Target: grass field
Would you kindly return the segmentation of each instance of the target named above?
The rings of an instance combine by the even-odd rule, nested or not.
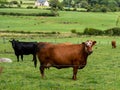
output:
[[[116,21],[120,13],[118,12],[112,13],[114,12],[103,13],[99,13],[81,12],[72,12],[59,11],[60,16],[56,17],[43,17],[37,16],[39,17],[27,16],[1,16],[0,14],[0,30],[24,31],[52,31],[65,32],[69,32],[74,29],[75,30],[81,32],[83,32],[85,28],[94,28],[98,29],[103,30],[111,28],[116,27]],[[38,9],[0,9],[0,12],[13,12],[28,13],[32,13],[47,12],[51,12],[48,10],[49,11]],[[118,27],[120,24],[120,23],[118,23]]]
[[[120,88],[120,71],[119,73],[120,65],[120,37],[118,36],[111,36],[113,37],[105,36],[82,36],[70,38],[58,38],[52,37],[46,38],[48,37],[30,36],[26,34],[15,36],[15,34],[11,32],[11,37],[7,37],[6,35],[1,35],[0,40],[0,58],[4,57],[12,59],[13,63],[0,63],[0,67],[4,67],[3,71],[0,76],[0,90],[54,90],[119,90]],[[35,41],[40,42],[42,41],[47,42],[60,43],[64,42],[79,43],[90,39],[92,40],[96,40],[98,44],[94,47],[94,51],[93,54],[88,57],[88,61],[86,67],[83,69],[78,71],[77,78],[76,82],[72,80],[72,68],[61,69],[59,70],[55,68],[52,68],[45,70],[45,77],[43,80],[40,76],[39,67],[39,62],[38,60],[37,68],[34,68],[34,65],[32,61],[32,55],[24,56],[24,61],[17,62],[17,60],[13,52],[13,50],[9,41],[13,37],[17,39],[21,41]],[[43,31],[47,32],[48,31],[58,31],[62,33],[69,32],[74,29],[77,31],[82,32],[87,27],[89,27],[104,30],[110,28],[112,28],[116,26],[116,20],[120,13],[119,12],[113,13],[111,12],[105,13],[75,12],[70,11],[72,12],[59,11],[60,15],[61,16],[55,17],[49,17],[21,16],[1,16],[0,14],[0,30],[13,31],[29,31],[34,32]],[[13,12],[28,13],[49,12],[49,11],[38,9],[0,9],[0,12]],[[117,44],[117,48],[112,50],[111,43],[112,40],[116,40]]]
[[[120,55],[120,37],[109,37],[103,36],[105,37],[96,36],[98,37],[93,36],[89,37],[69,38],[56,39],[52,38],[49,39],[45,38],[41,39],[43,38],[38,39],[38,38],[30,40],[29,38],[24,39],[24,41],[41,41],[54,42],[58,43],[61,42],[65,42],[80,43],[89,39],[95,40],[97,41],[97,45],[94,47],[94,51],[93,54],[88,57],[88,61],[86,67],[83,69],[78,71],[77,78],[76,82],[71,79],[72,75],[72,68],[60,69],[60,70],[53,68],[52,68],[45,70],[45,77],[43,80],[40,76],[39,69],[39,63],[37,64],[37,68],[34,68],[33,62],[30,60],[32,60],[32,56],[31,55],[27,56],[24,56],[24,61],[17,62],[15,55],[12,53],[4,53],[4,51],[9,52],[13,52],[11,45],[8,41],[9,41],[9,38],[6,38],[6,40],[4,43],[2,37],[0,40],[0,57],[6,57],[11,59],[14,61],[11,63],[0,63],[0,67],[4,67],[3,73],[0,76],[0,90],[27,90],[25,89],[31,90],[35,89],[36,90],[119,90],[120,86],[120,71],[119,73],[120,65],[120,59],[119,61]],[[117,47],[116,49],[112,49],[111,44],[111,40],[114,40],[114,38],[117,42]]]

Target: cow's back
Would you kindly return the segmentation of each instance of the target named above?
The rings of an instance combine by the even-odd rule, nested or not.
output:
[[[45,63],[44,62],[53,64],[62,65],[72,65],[72,63],[76,61],[77,59],[78,61],[81,56],[81,54],[80,54],[83,48],[82,45],[59,45],[61,46],[57,45],[52,45],[54,46],[50,46],[42,49],[41,50],[39,54],[40,61],[41,59],[42,61],[41,62]]]

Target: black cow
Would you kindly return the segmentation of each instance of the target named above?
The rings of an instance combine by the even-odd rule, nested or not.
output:
[[[19,62],[19,54],[21,56],[22,62],[23,60],[23,55],[27,55],[32,54],[33,55],[33,59],[35,67],[36,67],[36,60],[37,62],[36,58],[37,44],[37,42],[21,42],[17,40],[12,39],[14,40],[10,41],[12,44],[12,46],[14,50],[14,52],[17,57],[17,61]]]

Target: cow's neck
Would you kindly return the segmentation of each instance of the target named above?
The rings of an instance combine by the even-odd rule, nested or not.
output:
[[[83,48],[82,53],[82,57],[84,60],[85,61],[86,61],[89,54],[85,51],[85,44],[82,44],[82,50]]]
[[[84,68],[86,66],[87,62],[88,53],[85,52],[85,44],[82,44],[82,48],[81,53],[82,54],[81,59],[79,63],[80,63],[79,68],[80,69]]]

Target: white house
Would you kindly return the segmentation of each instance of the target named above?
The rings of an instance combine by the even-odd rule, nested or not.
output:
[[[49,7],[49,3],[48,0],[36,0],[35,5],[36,6],[45,6]]]

